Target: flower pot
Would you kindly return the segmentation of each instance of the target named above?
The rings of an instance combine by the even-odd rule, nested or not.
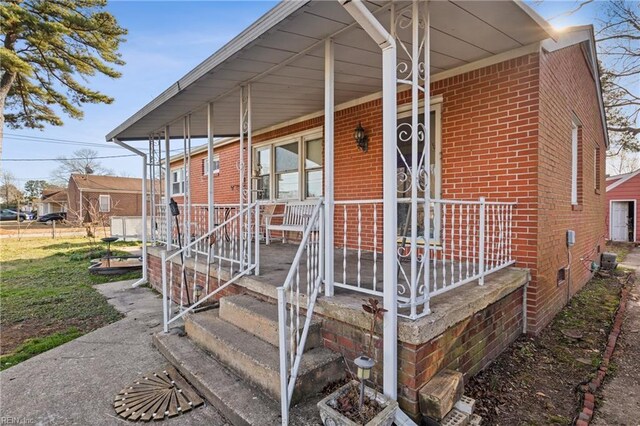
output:
[[[317,405],[319,409],[321,418],[325,426],[359,426],[362,424],[353,421],[341,413],[336,409],[337,405],[337,400],[348,391],[351,386],[359,387],[359,381],[353,380],[320,401]],[[372,388],[365,387],[365,395],[371,399],[375,399],[381,405],[382,409],[377,415],[366,424],[366,426],[391,426],[394,420],[396,411],[398,408],[398,403],[379,392],[375,392]]]

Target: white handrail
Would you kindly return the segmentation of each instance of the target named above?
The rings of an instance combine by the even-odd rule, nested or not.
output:
[[[280,392],[282,419],[282,425],[288,424],[288,414],[290,402],[292,398],[298,371],[303,354],[316,300],[323,281],[324,239],[322,235],[324,231],[324,216],[322,212],[323,202],[321,198],[314,207],[304,230],[302,238],[291,267],[282,286],[277,288],[278,304],[279,338],[280,372]],[[307,254],[306,266],[307,270],[307,291],[306,304],[303,308],[306,316],[302,332],[300,328],[301,301],[300,294],[300,266],[305,250]],[[289,295],[289,317],[287,322],[287,291]],[[287,342],[287,331],[289,331],[289,342]]]

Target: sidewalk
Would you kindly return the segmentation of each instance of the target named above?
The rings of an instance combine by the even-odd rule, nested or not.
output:
[[[613,363],[618,367],[612,380],[605,382],[602,393],[601,405],[596,409],[595,420],[590,424],[595,425],[640,425],[640,368],[638,368],[640,361],[640,248],[635,248],[627,257],[624,263],[619,266],[636,270],[636,283],[631,291],[621,335],[613,355]]]
[[[161,299],[148,288],[131,289],[131,281],[114,282],[95,286],[120,311],[127,315],[123,319],[28,360],[0,373],[0,423],[51,425],[121,425],[132,424],[116,416],[112,403],[116,394],[140,375],[162,368],[168,364],[152,345],[151,335],[161,329]],[[168,425],[228,425],[225,419],[212,407],[206,404],[186,414],[161,422]]]

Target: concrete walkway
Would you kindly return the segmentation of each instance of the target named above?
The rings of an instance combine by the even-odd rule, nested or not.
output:
[[[618,367],[612,380],[606,381],[602,391],[602,405],[596,409],[596,415],[592,425],[640,425],[640,368],[637,368],[640,364],[640,248],[635,248],[620,266],[636,270],[636,283],[630,294],[621,335],[613,355],[613,363]]]
[[[95,286],[119,310],[127,315],[123,319],[28,360],[0,373],[0,424],[79,425],[124,425],[132,423],[117,417],[112,405],[116,394],[140,375],[166,366],[167,362],[152,345],[151,335],[161,329],[161,301],[158,295],[147,288],[131,289],[132,280]],[[206,404],[186,414],[161,422],[168,425],[228,425],[227,421],[212,407]]]

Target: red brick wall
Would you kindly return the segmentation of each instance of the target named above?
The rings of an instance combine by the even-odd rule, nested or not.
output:
[[[602,189],[598,193],[595,189],[595,148],[600,147],[600,188],[604,188],[605,145],[595,83],[589,69],[581,46],[573,46],[551,53],[541,53],[540,58],[540,95],[539,138],[538,151],[539,155],[538,214],[536,275],[535,280],[529,287],[528,301],[529,331],[537,334],[548,323],[567,301],[568,296],[575,294],[592,276],[588,268],[591,259],[597,259],[598,248],[602,248],[605,232],[605,196]],[[579,141],[582,145],[582,154],[578,166],[582,171],[579,181],[579,206],[571,206],[571,126],[574,113],[582,125]],[[569,265],[566,243],[566,232],[569,228],[576,231],[576,244],[571,251],[572,260],[566,282],[559,285],[557,281],[558,270]]]
[[[610,222],[610,200],[636,200],[636,221],[640,216],[640,174],[639,174],[611,190],[606,192],[606,217],[605,221],[606,233],[606,239],[610,238],[609,228]],[[640,242],[640,228],[636,222],[635,227],[635,241]]]
[[[522,289],[518,289],[483,310],[451,327],[442,334],[421,345],[414,345],[403,342],[398,342],[398,381],[399,391],[398,400],[401,408],[415,419],[419,420],[419,404],[418,391],[425,384],[439,371],[446,368],[461,371],[467,378],[474,375],[490,363],[522,333]],[[368,343],[368,333],[348,324],[325,318],[322,331],[324,346],[342,353],[351,365],[351,370],[356,371],[351,361],[361,353]],[[382,339],[378,339],[375,343],[377,364],[374,376],[379,384],[382,384],[381,368],[382,364]]]

